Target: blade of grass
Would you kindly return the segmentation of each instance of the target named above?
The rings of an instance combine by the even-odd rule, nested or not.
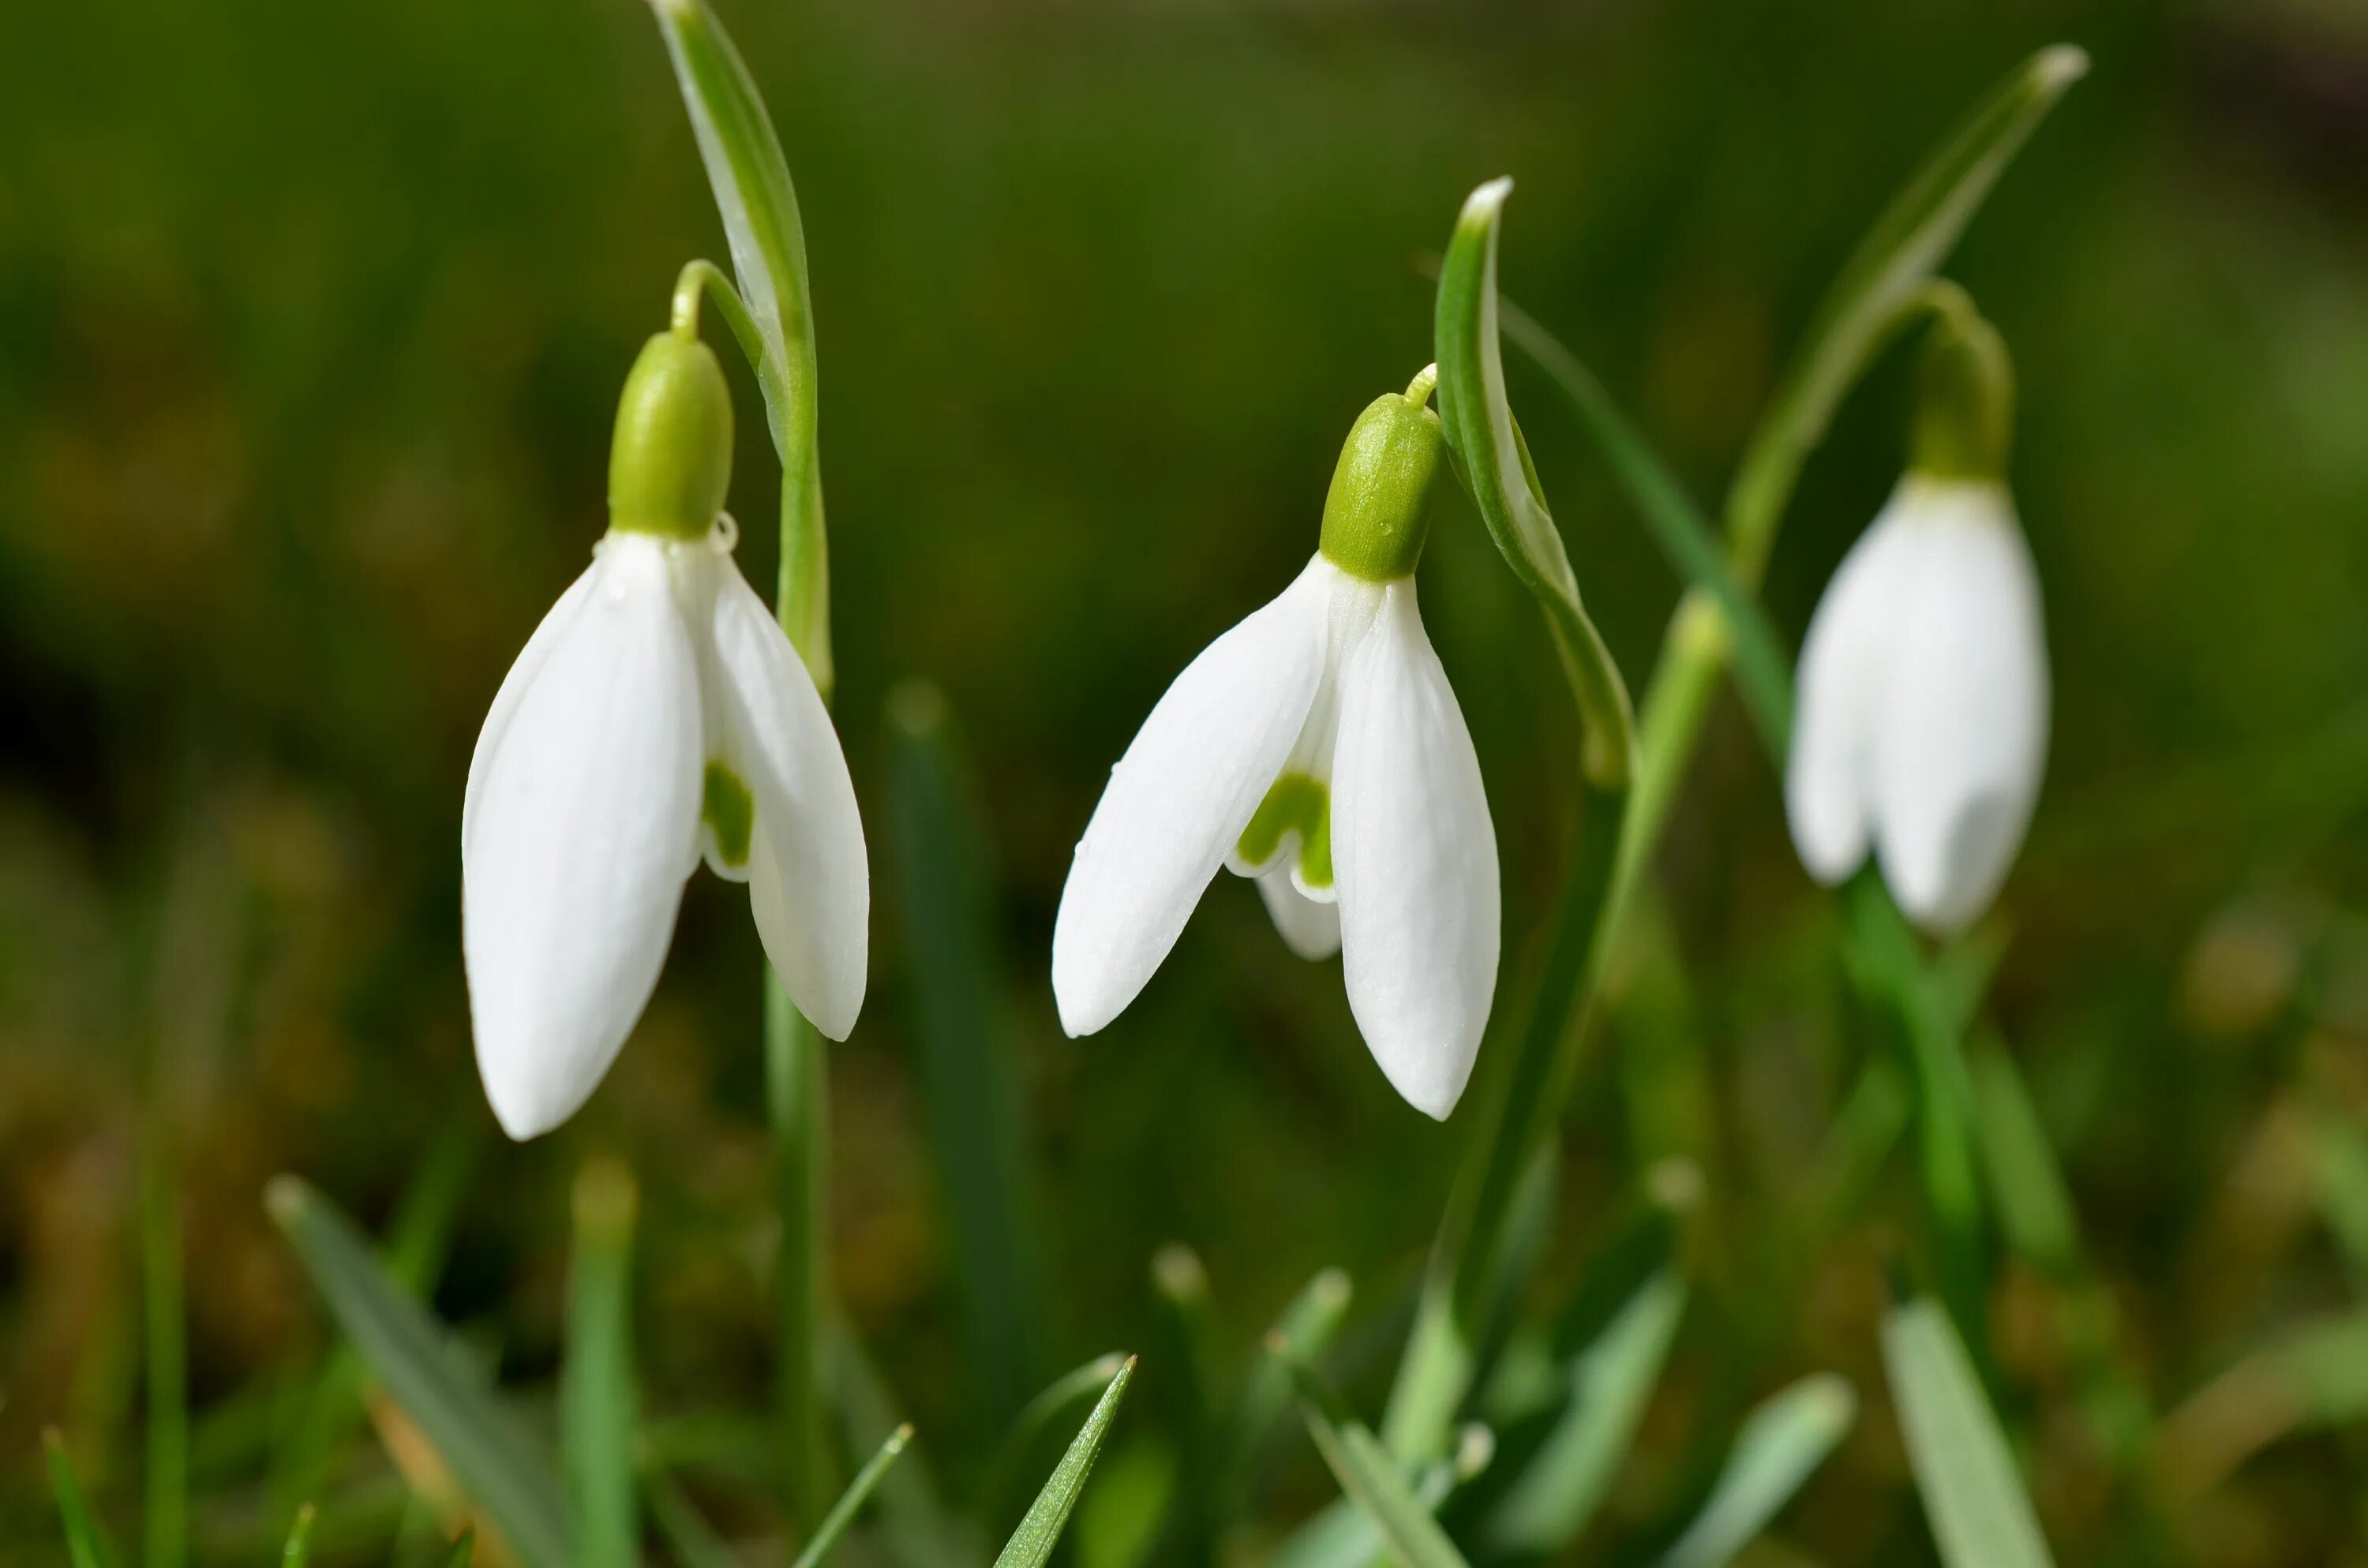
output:
[[[600,1160],[586,1165],[574,1191],[575,1253],[569,1286],[568,1331],[561,1395],[563,1460],[574,1528],[574,1568],[630,1568],[638,1561],[639,1526],[635,1449],[636,1414],[631,1327],[631,1256],[638,1199],[631,1171],[616,1161]]]
[[[281,1553],[281,1568],[305,1568],[309,1561],[312,1533],[316,1516],[315,1506],[309,1503],[299,1507]]]
[[[1399,1462],[1372,1432],[1354,1418],[1334,1391],[1304,1362],[1288,1363],[1312,1438],[1343,1492],[1366,1515],[1390,1553],[1409,1568],[1463,1568],[1465,1561],[1400,1472]]]
[[[826,1516],[793,1564],[793,1568],[815,1568],[844,1535],[893,1463],[905,1450],[914,1432],[910,1424],[899,1426],[863,1466]]]
[[[1050,1557],[1107,1437],[1136,1364],[1129,1357],[1114,1377],[1019,1526],[996,1560],[995,1568],[1040,1568]]]
[[[182,1568],[188,1549],[188,1415],[181,1221],[168,1133],[160,1114],[151,1112],[144,1136],[141,1201],[146,1358],[147,1419],[143,1562],[147,1568]]]
[[[537,1442],[487,1392],[463,1374],[449,1350],[441,1326],[390,1277],[359,1232],[329,1201],[296,1177],[279,1176],[267,1189],[267,1207],[309,1272],[327,1306],[389,1395],[417,1426],[529,1568],[569,1568],[568,1517],[564,1492]]]
[[[2052,1568],[2052,1560],[2009,1448],[1961,1339],[1944,1310],[1927,1298],[1895,1305],[1882,1329],[1882,1352],[1904,1441],[1941,1557],[1947,1568]]]
[[[680,1568],[741,1568],[731,1549],[700,1512],[677,1481],[664,1469],[653,1464],[643,1471],[643,1483],[657,1529]]]
[[[2004,1238],[2010,1249],[2059,1281],[2070,1279],[2080,1268],[2078,1229],[2074,1208],[2047,1135],[2012,1058],[1996,1033],[1985,1033],[1974,1042],[1968,1060],[1982,1151]]]
[[[1685,1531],[1659,1559],[1658,1568],[1722,1568],[1764,1529],[1830,1453],[1856,1419],[1857,1397],[1848,1382],[1835,1374],[1820,1373],[1798,1381],[1760,1403],[1747,1419],[1709,1496]]]
[[[1354,1500],[1343,1494],[1287,1536],[1269,1560],[1270,1568],[1372,1568],[1376,1562],[1395,1561],[1370,1514]],[[1452,1457],[1425,1465],[1410,1484],[1411,1496],[1423,1511],[1435,1516],[1458,1489],[1482,1473],[1495,1456],[1494,1437],[1487,1427],[1474,1423],[1464,1427]]]
[[[1315,1277],[1288,1305],[1270,1330],[1244,1384],[1212,1470],[1210,1515],[1220,1521],[1235,1517],[1247,1504],[1257,1459],[1284,1414],[1292,1393],[1292,1366],[1296,1363],[1315,1365],[1329,1347],[1346,1316],[1353,1294],[1350,1278],[1339,1268],[1327,1268]]]
[[[2290,1327],[2219,1374],[2167,1417],[2159,1432],[2159,1470],[2170,1495],[2192,1502],[2221,1484],[2258,1450],[2294,1433],[2368,1419],[2368,1312],[2351,1312]]]
[[[925,682],[906,682],[893,691],[888,703],[889,775],[901,921],[907,943],[922,1091],[935,1163],[949,1221],[969,1354],[989,1425],[1005,1424],[1021,1407],[1037,1381],[1041,1360],[1038,1326],[1045,1318],[1033,1227],[1025,1200],[1020,1098],[1003,1028],[994,952],[990,858],[942,693]]]
[[[1568,1367],[1569,1403],[1528,1466],[1489,1517],[1484,1534],[1492,1549],[1517,1554],[1558,1552],[1577,1539],[1599,1508],[1628,1451],[1676,1335],[1687,1298],[1685,1282],[1673,1267],[1665,1267],[1649,1278]]]
[[[475,1529],[472,1527],[463,1530],[446,1559],[445,1568],[470,1568],[472,1559],[475,1541]]]
[[[882,1537],[888,1554],[904,1568],[961,1568],[984,1562],[985,1551],[973,1527],[947,1512],[922,1452],[909,1449],[905,1460],[887,1472],[879,1488]],[[865,1451],[878,1445],[902,1423],[890,1392],[853,1336],[836,1320],[831,1324],[829,1391],[837,1416],[841,1436],[851,1451]]]
[[[483,1134],[484,1114],[472,1104],[464,1114],[452,1115],[413,1172],[396,1210],[382,1253],[389,1276],[414,1296],[425,1294],[440,1273],[462,1202],[467,1195]],[[295,1509],[319,1495],[338,1442],[361,1424],[365,1415],[363,1362],[350,1344],[338,1340],[328,1352],[291,1437],[275,1461],[272,1492],[280,1517],[291,1517]]]
[[[104,1532],[91,1514],[65,1451],[63,1437],[53,1427],[45,1431],[42,1439],[52,1488],[74,1568],[116,1568],[118,1559]]]

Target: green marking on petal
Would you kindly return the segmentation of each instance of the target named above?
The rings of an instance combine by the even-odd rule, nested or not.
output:
[[[1329,835],[1329,792],[1326,782],[1295,770],[1280,776],[1271,787],[1237,843],[1237,852],[1246,862],[1263,866],[1274,857],[1287,835],[1296,834],[1298,840],[1298,866],[1301,881],[1310,887],[1329,887],[1334,880]]]
[[[702,818],[712,832],[720,858],[725,864],[737,868],[748,860],[753,827],[754,807],[750,790],[724,762],[712,759],[706,764],[702,793]]]

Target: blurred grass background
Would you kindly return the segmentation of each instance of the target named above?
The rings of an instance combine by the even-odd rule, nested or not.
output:
[[[823,472],[834,533],[840,725],[864,799],[875,874],[874,979],[856,1039],[834,1054],[834,1269],[847,1306],[928,1443],[987,1436],[930,1165],[897,886],[889,873],[885,701],[908,676],[945,691],[968,754],[972,804],[995,848],[988,897],[1049,1275],[1044,1372],[1156,1333],[1146,1267],[1180,1240],[1204,1259],[1228,1349],[1244,1349],[1318,1266],[1348,1267],[1384,1335],[1430,1234],[1459,1128],[1399,1105],[1365,1058],[1330,966],[1306,967],[1269,930],[1247,883],[1223,878],[1143,1001],[1100,1038],[1062,1039],[1048,993],[1050,915],[1108,763],[1193,651],[1277,589],[1312,549],[1323,489],[1355,413],[1429,358],[1430,251],[1488,176],[1517,178],[1503,279],[1629,404],[1706,497],[1714,495],[1804,317],[1850,244],[1924,150],[2009,64],[2062,38],[2096,57],[1974,227],[1951,273],[2001,326],[2022,381],[2017,492],[2044,581],[2057,675],[2049,780],[2032,844],[1998,916],[1998,1005],[2070,1181],[2121,1336],[2157,1411],[2172,1409],[2279,1326],[2358,1301],[2368,1233],[2344,1240],[2340,1152],[2368,1119],[2368,15],[2354,0],[1601,0],[1594,5],[882,0],[725,6],[789,148],[809,234],[823,374]],[[499,1347],[506,1377],[551,1371],[559,1326],[567,1185],[583,1156],[622,1155],[646,1186],[642,1345],[648,1400],[660,1412],[723,1404],[760,1385],[768,1357],[755,937],[736,889],[694,881],[675,954],[639,1034],[586,1113],[525,1149],[499,1142],[471,1063],[458,953],[461,781],[500,674],[604,526],[605,442],[620,379],[677,269],[722,239],[653,25],[627,0],[14,5],[0,17],[0,1555],[52,1562],[35,1434],[59,1423],[102,1494],[137,1487],[138,1250],[134,1232],[142,1106],[154,1104],[179,1167],[199,1415],[293,1381],[324,1335],[309,1290],[263,1219],[263,1181],[302,1171],[381,1223],[424,1152],[440,1138],[481,1145],[451,1267],[437,1302]],[[1610,1517],[1592,1540],[1616,1555],[1622,1532],[1665,1505],[1692,1424],[1816,1366],[1875,1390],[1883,1196],[1768,1290],[1749,1242],[1760,1217],[1810,1180],[1852,1072],[1829,939],[1836,917],[1782,833],[1776,786],[1731,700],[1716,722],[1661,859],[1667,944],[1634,970],[1580,1091],[1556,1257],[1598,1231],[1636,1169],[1669,1153],[1709,1179],[1705,1284]],[[2043,1302],[2048,1287],[2007,1270],[1993,1306],[2030,1468],[2060,1559],[2368,1563],[2368,1433],[2336,1429],[2271,1445],[2159,1527],[2136,1519],[2080,1408]],[[1479,528],[1458,515],[1424,569],[1426,616],[1476,734],[1508,872],[1503,1017],[1570,841],[1571,732],[1546,647]],[[1677,589],[1592,455],[1517,367],[1514,392],[1592,608],[1639,683]],[[1793,635],[1899,464],[1899,364],[1887,365],[1847,410],[1794,506],[1768,599]],[[1929,1551],[1881,1399],[1787,1523],[1833,1564],[1913,1562]],[[773,490],[753,386],[740,380],[742,561],[768,582]]]

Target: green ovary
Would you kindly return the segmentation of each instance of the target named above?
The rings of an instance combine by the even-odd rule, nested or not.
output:
[[[1288,835],[1297,835],[1299,879],[1308,888],[1328,888],[1334,881],[1329,834],[1329,794],[1326,783],[1309,775],[1294,771],[1282,774],[1272,785],[1237,843],[1237,854],[1248,864],[1263,866],[1272,859]]]
[[[717,759],[706,763],[702,791],[702,818],[712,832],[722,862],[736,868],[747,862],[753,829],[754,805],[749,789],[726,764]]]

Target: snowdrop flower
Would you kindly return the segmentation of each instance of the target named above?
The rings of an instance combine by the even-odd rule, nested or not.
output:
[[[1166,957],[1220,866],[1254,879],[1286,944],[1310,960],[1341,952],[1348,999],[1360,1032],[1391,1084],[1419,1110],[1443,1119],[1463,1090],[1490,1007],[1499,952],[1499,869],[1487,805],[1469,732],[1419,619],[1414,577],[1447,452],[1425,372],[1406,393],[1381,397],[1355,423],[1330,485],[1317,553],[1284,593],[1213,642],[1177,677],[1119,762],[1078,846],[1055,922],[1052,977],[1062,1022],[1072,1037],[1099,1031],[1129,1005]]]
[[[1973,922],[1994,899],[2023,839],[2040,789],[2047,740],[2050,682],[2038,581],[2003,475],[2010,406],[2010,373],[1998,335],[1964,303],[1943,315],[1925,367],[1911,466],[1886,506],[1845,558],[1813,616],[1799,664],[1797,721],[1786,773],[1786,804],[1793,837],[1806,869],[1827,884],[1847,879],[1872,850],[1900,908],[1930,933],[1947,936]]]
[[[582,574],[540,624],[497,692],[471,762],[462,819],[463,944],[478,1062],[492,1108],[512,1138],[529,1139],[564,1122],[596,1088],[646,1004],[666,958],[686,880],[702,858],[722,877],[746,883],[764,950],[798,1006],[825,1036],[845,1038],[865,994],[869,878],[856,798],[832,722],[806,667],[733,559],[735,531],[723,512],[733,430],[728,392],[714,357],[695,336],[666,333],[648,343],[625,383],[610,463],[611,527]]]

